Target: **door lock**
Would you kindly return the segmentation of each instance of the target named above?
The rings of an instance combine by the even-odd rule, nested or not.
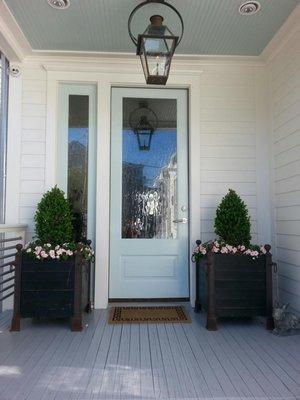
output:
[[[187,218],[183,218],[181,219],[177,219],[173,220],[173,223],[181,223],[185,224],[189,221],[188,220]]]

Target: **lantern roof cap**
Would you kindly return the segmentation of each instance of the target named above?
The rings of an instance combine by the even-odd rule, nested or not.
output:
[[[161,26],[164,20],[164,18],[160,15],[152,15],[150,18],[150,20],[151,24],[157,26]]]
[[[152,3],[156,4],[154,3],[160,4],[172,10],[177,16],[180,22],[181,28],[181,32],[179,36],[178,34],[178,39],[176,42],[176,46],[174,47],[177,47],[181,41],[184,33],[184,25],[182,17],[178,10],[171,4],[167,2],[164,0],[145,0],[134,8],[131,13],[128,20],[128,29],[129,35],[133,43],[137,46],[138,44],[138,39],[132,32],[131,27],[133,18],[137,11],[143,7],[148,5]],[[164,19],[161,15],[160,15],[154,14],[156,15],[151,16],[150,20],[153,26],[161,26]]]

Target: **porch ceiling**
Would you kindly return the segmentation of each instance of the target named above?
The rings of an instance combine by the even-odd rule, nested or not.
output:
[[[126,52],[133,53],[135,49],[129,38],[127,31],[127,22],[130,12],[141,1],[133,0],[71,0],[71,5],[68,9],[60,11],[51,8],[45,0],[4,0],[34,50],[84,51],[107,52]],[[184,54],[237,55],[259,55],[296,6],[300,0],[260,0],[261,10],[253,16],[243,16],[239,14],[238,9],[243,0],[168,0],[181,12],[185,25],[186,31],[177,53]],[[140,12],[139,21],[134,24],[135,33],[144,30],[146,26],[148,17],[154,13],[164,13],[166,25],[173,26],[173,16],[166,13],[160,5],[150,5],[146,13]]]

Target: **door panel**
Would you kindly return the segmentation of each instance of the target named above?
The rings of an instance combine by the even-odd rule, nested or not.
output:
[[[177,298],[189,296],[188,277],[188,207],[187,150],[188,146],[187,119],[187,92],[183,90],[114,88],[112,94],[111,178],[111,196],[110,275],[109,296],[114,299],[131,298]]]

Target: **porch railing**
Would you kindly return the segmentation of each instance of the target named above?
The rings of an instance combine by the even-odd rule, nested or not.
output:
[[[0,224],[0,312],[9,309],[13,308],[14,282],[15,278],[14,273],[15,266],[14,266],[16,250],[16,245],[20,243],[24,244],[25,240],[26,231],[27,225],[22,224],[12,225],[4,224]]]

